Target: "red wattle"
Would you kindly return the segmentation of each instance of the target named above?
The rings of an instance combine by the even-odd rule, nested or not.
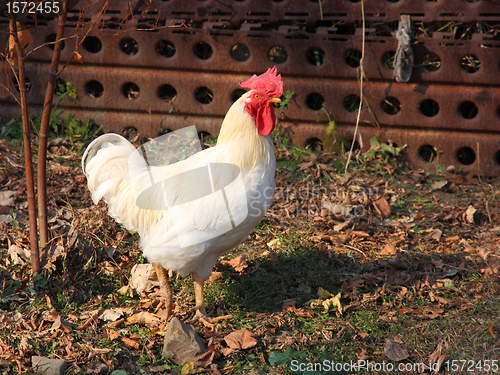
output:
[[[265,136],[269,135],[273,130],[275,125],[276,119],[274,108],[270,105],[265,105],[261,107],[257,110],[257,115],[255,118],[257,128],[260,135]]]

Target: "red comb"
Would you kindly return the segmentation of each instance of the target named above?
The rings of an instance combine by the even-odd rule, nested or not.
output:
[[[259,91],[265,94],[270,97],[274,98],[279,97],[283,94],[283,83],[281,80],[281,75],[276,75],[277,71],[276,65],[275,67],[269,69],[264,73],[259,76],[253,75],[251,78],[244,82],[240,82],[239,85],[243,88],[250,89],[254,89]]]

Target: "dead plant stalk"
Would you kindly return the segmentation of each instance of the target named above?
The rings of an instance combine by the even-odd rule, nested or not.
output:
[[[359,68],[360,76],[360,100],[358,109],[356,122],[354,134],[353,139],[346,164],[344,173],[347,173],[348,168],[352,155],[354,148],[355,143],[360,120],[361,112],[363,105],[363,97],[364,99],[363,90],[364,67],[365,45],[365,32],[366,28],[364,6],[364,0],[361,0],[362,25],[362,51]],[[360,145],[361,147],[361,140]]]

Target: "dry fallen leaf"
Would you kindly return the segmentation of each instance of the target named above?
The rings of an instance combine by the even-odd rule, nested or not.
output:
[[[15,191],[11,191],[7,190],[9,191],[4,191],[0,192],[0,206],[10,206],[14,205],[15,201],[15,197],[13,197],[16,193]]]
[[[139,349],[140,345],[135,341],[129,338],[122,336],[119,338],[127,345],[135,349]]]
[[[447,242],[454,242],[459,240],[461,238],[457,235],[452,236],[448,237],[444,240]]]
[[[246,261],[246,257],[245,255],[241,255],[229,261],[228,264],[232,266],[234,268],[236,272],[241,272],[244,268],[248,267],[248,265]]]
[[[107,309],[102,312],[98,317],[100,319],[106,322],[113,322],[121,318],[123,314],[123,311],[119,309],[115,308],[111,309]]]
[[[65,331],[67,333],[71,332],[73,328],[71,323],[66,321],[59,315],[58,316],[55,320],[51,328],[51,330],[56,330],[61,329]]]
[[[305,163],[300,163],[299,166],[301,171],[308,170],[306,169],[310,168],[314,166],[314,163],[312,162],[303,162]]]
[[[433,191],[436,190],[438,190],[444,187],[448,182],[449,181],[443,180],[441,181],[437,181],[432,184],[430,186]]]
[[[365,281],[364,279],[359,278],[354,280],[353,280],[349,282],[349,288],[358,288],[363,286]]]
[[[146,264],[135,264],[131,271],[131,275],[129,281],[129,286],[133,289],[139,293],[149,291],[154,287],[157,282],[157,275],[153,265],[148,263]]]
[[[473,224],[474,222],[474,213],[478,210],[473,207],[474,206],[469,205],[468,209],[466,211],[465,216],[466,214],[466,219],[468,223]]]
[[[497,337],[498,331],[498,327],[497,329],[496,325],[490,325],[490,326],[487,331],[487,332],[493,340],[494,339]]]
[[[384,197],[380,197],[380,198],[373,202],[373,205],[381,214],[382,215],[386,217],[389,217],[391,213],[391,210],[389,205],[387,201]]]
[[[267,246],[272,249],[277,248],[280,244],[280,240],[277,238],[276,238],[272,240],[267,243]]]
[[[208,280],[210,282],[212,282],[222,278],[222,272],[214,271],[212,271],[211,275]]]
[[[431,365],[433,370],[433,374],[437,374],[445,358],[445,353],[449,346],[448,342],[444,341],[442,341],[442,342],[438,344],[436,348],[431,354],[428,361]]]
[[[25,249],[18,246],[14,244],[13,244],[9,247],[8,251],[8,255],[9,253],[11,259],[15,265],[23,265],[27,262],[26,261],[30,259],[31,254],[29,249]]]
[[[366,348],[363,348],[359,354],[355,353],[356,357],[357,357],[358,361],[365,361],[365,360],[370,358],[370,357],[367,353],[367,352]]]
[[[393,339],[389,338],[385,340],[384,351],[384,352],[388,358],[394,361],[400,361],[407,358],[409,355],[408,351]]]
[[[344,222],[339,224],[334,225],[334,231],[339,232],[346,228],[353,223],[352,222],[348,220]]]
[[[444,309],[440,308],[434,308],[430,306],[426,306],[423,310],[423,314],[422,315],[428,318],[433,319],[440,317],[441,315],[444,311]]]
[[[139,324],[143,325],[148,324],[157,324],[160,320],[160,318],[154,314],[147,312],[143,311],[138,313],[137,313],[128,317],[125,321],[125,325]]]
[[[285,312],[286,311],[291,311],[295,310],[296,302],[294,299],[287,299],[282,302],[282,305],[281,310]]]
[[[233,349],[246,349],[257,345],[256,337],[254,333],[246,329],[241,330],[236,330],[224,337],[224,339],[228,346]]]
[[[413,309],[406,306],[402,306],[398,309],[398,313],[402,315],[403,314],[409,313],[414,314],[416,313],[416,310]]]
[[[293,311],[296,316],[306,318],[312,318],[314,317],[314,313],[313,311],[302,308],[298,308],[300,309],[296,309]]]
[[[392,256],[396,254],[396,248],[395,244],[391,243],[386,243],[383,248],[382,251],[380,251],[379,255],[384,256]]]
[[[336,307],[339,314],[342,314],[342,306],[340,302],[341,294],[340,292],[335,296],[321,287],[319,287],[318,291],[318,295],[321,299],[311,300],[306,303],[312,308],[323,307],[325,312],[329,311],[331,307]]]
[[[440,241],[442,235],[442,231],[439,229],[434,229],[430,234],[430,238],[433,239],[438,242]]]

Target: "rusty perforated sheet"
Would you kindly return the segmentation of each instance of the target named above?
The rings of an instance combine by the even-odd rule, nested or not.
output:
[[[62,108],[105,125],[105,130],[118,132],[132,126],[151,136],[156,136],[161,129],[175,129],[194,124],[202,131],[217,133],[223,117],[232,102],[232,92],[238,88],[237,82],[276,64],[284,79],[286,89],[296,92],[285,114],[284,124],[289,125],[294,143],[302,145],[312,139],[324,140],[326,136],[324,121],[318,124],[318,100],[324,100],[326,109],[339,127],[338,136],[352,137],[356,114],[353,110],[352,99],[359,94],[357,59],[362,49],[362,38],[360,2],[344,0],[329,0],[315,1],[215,1],[179,0],[143,2],[139,1],[112,1],[93,33],[97,39],[78,49],[86,64],[72,63],[60,76],[77,87],[78,99],[62,103]],[[408,146],[410,165],[421,168],[438,163],[455,165],[474,174],[500,175],[500,49],[500,34],[494,31],[500,26],[500,1],[461,2],[415,0],[410,2],[380,0],[364,2],[367,23],[364,73],[366,77],[364,91],[367,106],[361,114],[361,132],[366,144],[372,135]],[[395,83],[389,59],[397,49],[397,41],[392,35],[402,14],[411,14],[416,36],[414,40],[415,66],[410,83]],[[27,74],[32,86],[28,96],[34,113],[40,113],[52,50],[46,46],[32,54],[27,65]],[[79,19],[93,20],[104,1],[72,1],[68,24],[77,27]],[[46,18],[36,29],[31,47],[40,45],[56,32],[57,21]],[[7,92],[0,90],[0,112],[5,119],[17,110]],[[210,88],[210,103],[199,103],[195,94],[200,87]],[[439,157],[427,161],[421,146],[431,146],[439,150]],[[67,40],[61,56],[62,61],[68,60],[76,44],[73,40]],[[428,63],[430,53],[438,57],[439,69],[430,69]],[[471,163],[458,156],[465,146],[471,162],[471,150],[476,157]],[[444,25],[456,25],[466,36],[454,35]],[[473,33],[477,20],[491,28]],[[237,45],[244,45],[248,50],[231,55]],[[286,52],[286,61],[281,61],[283,54],[275,55],[275,46]],[[94,80],[102,86],[98,91],[88,88]],[[175,49],[159,49],[160,40]],[[130,82],[135,85],[132,93],[123,91]],[[161,91],[166,84],[169,88],[167,101]],[[6,34],[1,33],[0,43],[6,44]],[[422,29],[433,30],[424,39]],[[472,59],[473,70],[465,66]],[[0,17],[0,25],[6,26],[5,19]],[[155,31],[136,30],[156,27]]]

